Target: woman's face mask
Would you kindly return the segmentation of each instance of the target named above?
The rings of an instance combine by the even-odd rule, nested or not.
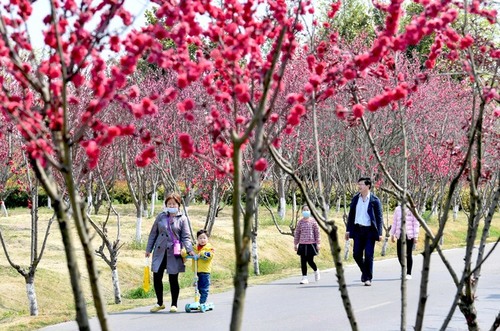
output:
[[[304,218],[307,218],[311,216],[311,212],[307,210],[303,210],[305,211],[302,211],[302,214]]]
[[[179,213],[178,212],[178,208],[170,207],[167,208],[168,213],[175,214]]]

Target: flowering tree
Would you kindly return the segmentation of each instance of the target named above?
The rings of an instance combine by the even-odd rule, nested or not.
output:
[[[106,219],[102,222],[98,223],[88,216],[91,225],[101,239],[101,244],[95,251],[97,256],[101,257],[111,270],[111,277],[114,293],[114,302],[117,304],[121,303],[121,293],[118,268],[118,258],[120,250],[124,244],[121,240],[121,223],[120,216],[113,206],[111,198],[99,166],[98,166],[95,172],[98,178],[100,188],[101,186],[107,203],[107,212]],[[112,222],[114,217],[116,219],[116,223]]]
[[[92,170],[88,174],[87,184],[85,190],[88,201],[87,202],[87,206],[89,206],[88,214],[91,214],[90,208],[93,209],[92,214],[97,215],[102,205],[107,199],[106,192],[112,192],[115,182],[120,176],[119,155],[117,150],[109,148],[111,149],[101,149],[102,157],[107,162],[100,162],[98,171]]]
[[[86,302],[83,296],[79,269],[76,259],[73,238],[70,232],[71,223],[75,225],[82,245],[97,313],[103,330],[107,330],[105,307],[99,288],[98,275],[83,206],[73,172],[74,150],[79,144],[86,149],[90,168],[95,167],[99,154],[99,147],[110,144],[116,136],[132,134],[135,129],[128,125],[108,125],[96,119],[96,115],[105,109],[126,83],[126,78],[132,68],[128,65],[122,69],[116,65],[108,70],[102,54],[104,50],[119,51],[121,41],[116,32],[108,32],[108,27],[112,18],[118,16],[126,26],[132,22],[129,13],[122,8],[123,1],[94,3],[85,1],[80,7],[73,1],[50,1],[50,13],[44,20],[44,56],[40,58],[35,53],[24,23],[32,14],[31,2],[23,0],[7,3],[0,19],[0,53],[3,69],[1,79],[2,91],[0,95],[2,117],[16,125],[25,142],[25,147],[34,171],[51,200],[63,239],[77,313],[76,319],[81,330],[89,330]],[[92,92],[93,99],[81,105],[77,89],[83,86],[88,87]],[[139,115],[146,111],[141,105]],[[54,176],[60,176],[61,182],[57,181]]]
[[[208,108],[208,130],[216,154],[220,161],[216,163],[220,172],[233,172],[233,214],[236,256],[235,295],[231,328],[240,329],[250,255],[251,241],[251,228],[256,207],[254,201],[259,188],[260,174],[267,166],[267,161],[263,158],[266,121],[275,121],[272,112],[277,92],[289,55],[295,48],[294,33],[299,27],[297,18],[307,10],[309,4],[299,4],[295,13],[289,11],[284,1],[268,2],[267,6],[260,6],[255,2],[240,3],[236,1],[225,3],[224,9],[208,2],[186,1],[181,4],[162,3],[155,15],[167,26],[158,24],[152,28],[156,33],[174,41],[176,49],[163,50],[162,43],[152,47],[148,60],[155,62],[162,59],[162,65],[174,68],[178,73],[177,85],[182,89],[197,80],[201,80],[208,94],[213,96],[216,102]],[[180,134],[179,139],[183,156],[200,155],[190,134]],[[241,176],[242,153],[247,146],[252,146],[251,168],[244,181]],[[200,47],[192,61],[188,47],[189,43]],[[243,219],[240,208],[243,191],[247,197]],[[206,44],[203,40],[209,40],[214,49],[204,51],[201,47]],[[206,22],[196,21],[197,12],[204,15]],[[302,114],[303,108],[297,107],[295,118]],[[268,45],[268,54],[260,52],[264,45]]]
[[[23,173],[23,169],[25,165],[23,161],[23,153],[19,137],[17,133],[10,123],[6,123],[0,126],[0,161],[2,165],[0,168],[0,209],[4,216],[8,216],[5,200],[11,193],[14,188],[12,184],[17,182],[21,190],[26,186],[21,184],[20,177]]]
[[[0,172],[0,209],[4,216],[8,216],[8,214],[4,201],[7,196],[9,192],[7,190],[6,185],[8,181],[15,174],[11,171],[12,163],[13,165],[12,156],[13,151],[12,144],[12,133],[3,134],[3,129],[0,133],[0,158],[2,165]]]
[[[47,239],[49,235],[54,216],[46,224],[39,219],[38,210],[38,191],[39,187],[38,182],[33,176],[32,172],[25,156],[23,171],[19,171],[16,175],[19,177],[19,181],[29,194],[29,204],[27,207],[31,210],[30,214],[31,218],[30,231],[31,237],[29,251],[30,249],[30,258],[28,262],[24,261],[21,263],[14,258],[9,250],[9,235],[4,236],[3,229],[0,228],[0,241],[7,260],[11,267],[17,271],[24,278],[26,285],[26,292],[28,301],[30,316],[38,316],[38,303],[35,282],[37,268],[42,259],[46,246]],[[40,235],[45,224],[45,230],[43,236]]]
[[[375,95],[368,95],[359,87],[363,77],[356,77],[357,86],[351,92],[354,105],[352,109],[355,117],[359,118],[368,136],[375,157],[386,180],[394,187],[396,196],[402,201],[403,209],[409,199],[412,212],[418,214],[408,186],[408,142],[406,132],[408,107],[411,106],[409,98],[419,87],[419,74],[414,81],[410,81],[395,63],[399,51],[404,49],[432,30],[436,33],[433,45],[425,65],[430,71],[436,64],[436,59],[440,56],[443,43],[449,48],[446,56],[450,59],[457,59],[464,55],[463,74],[468,75],[473,84],[469,98],[473,101],[469,104],[470,110],[469,121],[458,130],[459,135],[462,130],[464,139],[457,139],[456,142],[466,141],[466,145],[449,148],[445,146],[456,143],[452,140],[444,144],[443,155],[449,155],[450,159],[456,158],[460,162],[453,172],[453,179],[448,189],[437,235],[433,235],[420,217],[421,223],[432,242],[426,249],[424,265],[428,266],[428,260],[433,249],[439,249],[438,244],[445,226],[452,196],[461,177],[466,173],[469,178],[470,190],[477,192],[482,176],[481,167],[483,158],[482,147],[485,141],[482,136],[484,120],[488,115],[488,103],[496,97],[492,87],[496,78],[495,74],[486,81],[490,86],[485,91],[479,82],[484,81],[477,74],[475,70],[476,65],[474,55],[473,38],[467,34],[461,36],[447,24],[458,17],[458,10],[451,4],[442,4],[431,7],[424,6],[423,12],[413,18],[403,33],[397,35],[395,29],[391,32],[387,30],[381,31],[374,45],[382,48],[373,48],[369,54],[358,56],[356,66],[372,63],[378,57],[394,76],[393,87],[389,86]],[[386,163],[388,159],[380,151],[372,134],[373,128],[364,115],[365,110],[380,113],[387,105],[400,112],[398,123],[402,131],[402,142],[403,172],[399,177],[401,181],[396,180]],[[467,250],[465,258],[465,268],[460,280],[455,274],[453,270],[449,269],[457,285],[457,295],[449,315],[442,325],[445,329],[457,303],[464,314],[469,326],[473,328],[477,326],[476,314],[471,293],[475,290],[468,284],[472,275],[466,271],[471,269],[471,250]],[[394,2],[387,6],[378,6],[388,15],[386,28],[394,27],[400,13],[401,3]],[[482,15],[493,22],[497,12],[482,8],[479,0],[466,10],[465,17],[471,14]],[[468,245],[472,249],[476,237],[478,214],[469,216],[470,226]],[[490,60],[498,63],[498,51],[490,45],[482,50],[482,57],[487,54]],[[402,284],[402,328],[406,326],[405,303],[405,288],[403,279]],[[425,300],[421,300],[417,320],[417,329],[421,327]],[[481,208],[477,205],[479,198],[477,194],[471,201],[477,213]],[[447,172],[448,159],[440,167]],[[420,295],[423,299],[426,295],[425,288]],[[429,26],[419,25],[425,21],[429,22]],[[438,13],[433,20],[428,17]],[[473,102],[477,98],[482,101],[478,103]],[[497,201],[493,200],[492,204],[496,206]],[[443,259],[444,264],[448,266],[447,262]],[[377,41],[385,44],[377,44]]]

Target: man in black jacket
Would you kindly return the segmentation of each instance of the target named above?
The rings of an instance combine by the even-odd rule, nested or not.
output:
[[[353,239],[353,257],[362,272],[361,280],[365,286],[371,286],[373,275],[373,265],[375,241],[382,241],[382,231],[383,223],[382,206],[380,201],[370,190],[372,185],[370,177],[361,177],[358,181],[358,187],[359,193],[354,196],[351,202],[345,238],[346,240]]]

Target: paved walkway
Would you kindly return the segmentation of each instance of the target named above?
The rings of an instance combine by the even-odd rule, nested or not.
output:
[[[307,285],[299,285],[300,275],[265,284],[249,287],[246,295],[242,330],[302,331],[309,329],[317,331],[328,330],[351,330],[340,297],[334,269],[322,271],[322,279],[317,283],[313,282]],[[364,287],[359,280],[360,273],[356,265],[348,265],[345,270],[349,293],[359,328],[364,331],[383,331],[400,330],[400,269],[396,259],[375,261],[373,286]],[[147,306],[109,315],[109,325],[111,330],[196,330],[211,331],[228,330],[230,325],[233,295],[233,291],[209,296],[209,301],[215,302],[215,310],[204,313],[187,313],[183,311],[173,314],[166,312],[151,314]],[[432,258],[429,292],[423,330],[439,330],[450,307],[455,290],[452,279],[435,253]],[[481,329],[488,331],[500,309],[500,248],[493,255],[483,267],[478,289],[476,303]],[[422,256],[416,255],[414,261],[413,279],[408,282],[408,330],[412,330],[415,322],[420,282],[420,272],[422,265]],[[463,249],[454,249],[445,252],[456,272],[460,273],[463,262]],[[451,331],[468,330],[463,316],[457,309],[447,330]],[[77,322],[68,322],[41,329],[47,331],[77,330]],[[94,317],[91,321],[91,330],[100,330],[98,322]],[[180,308],[191,300],[180,300]],[[308,277],[313,280],[313,274]]]

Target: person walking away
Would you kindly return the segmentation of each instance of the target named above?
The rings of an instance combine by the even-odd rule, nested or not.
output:
[[[406,279],[410,280],[413,277],[411,276],[413,263],[412,252],[415,246],[418,239],[419,231],[419,225],[418,221],[407,207],[406,209],[405,207],[406,213],[405,221],[406,225]],[[391,239],[393,243],[397,240],[397,254],[399,262],[401,266],[403,265],[402,254],[402,249],[401,230],[402,210],[401,206],[396,206],[393,216],[393,223],[390,231]]]
[[[197,245],[194,250],[194,251],[198,258],[197,261],[193,260],[193,271],[194,269],[194,263],[198,263],[197,268],[198,284],[198,288],[200,295],[200,304],[205,304],[207,300],[209,292],[210,284],[210,277],[212,265],[212,261],[214,256],[215,250],[213,246],[209,242],[209,236],[206,230],[202,229],[197,232]]]
[[[353,257],[361,272],[361,281],[366,286],[372,286],[375,241],[382,241],[382,229],[383,225],[382,206],[380,200],[371,191],[372,183],[370,177],[361,177],[358,181],[358,193],[352,198],[348,218],[345,240],[353,239]]]
[[[315,219],[311,215],[310,209],[306,204],[302,208],[302,217],[297,224],[294,235],[294,249],[300,257],[301,264],[302,278],[299,284],[307,284],[309,283],[307,275],[307,264],[311,267],[314,272],[316,282],[320,280],[320,272],[314,261],[314,256],[318,254],[320,247],[320,240],[319,227]]]
[[[189,255],[194,255],[187,217],[180,212],[181,198],[178,193],[171,193],[166,196],[165,201],[166,210],[162,211],[156,218],[153,224],[149,235],[145,255],[147,259],[153,251],[152,266],[154,287],[157,300],[157,304],[151,308],[150,312],[154,313],[166,308],[163,302],[163,275],[166,269],[170,283],[171,303],[170,312],[176,312],[180,289],[178,277],[179,272],[185,272],[185,265],[180,253],[183,246]]]

